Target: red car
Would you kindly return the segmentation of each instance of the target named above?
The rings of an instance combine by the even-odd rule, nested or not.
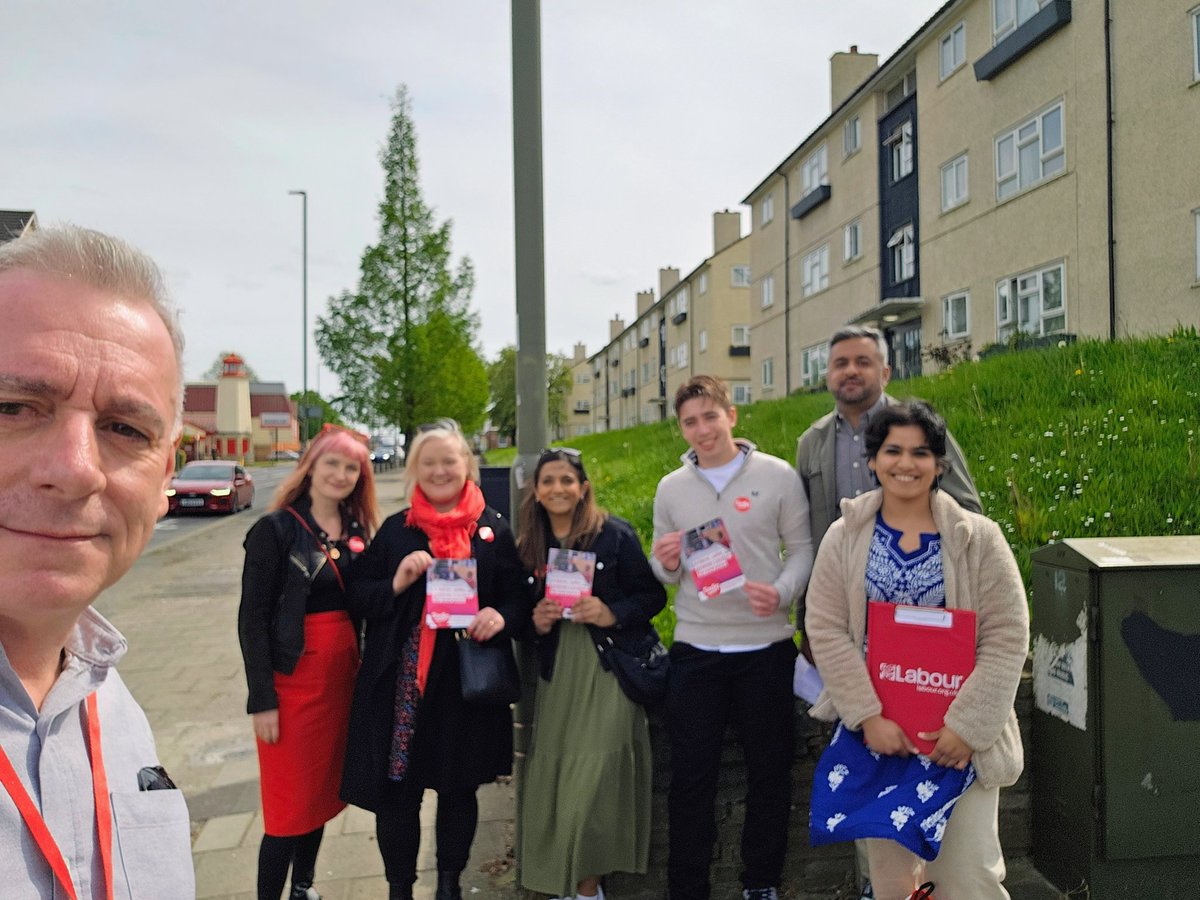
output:
[[[242,466],[234,462],[219,460],[209,461],[199,460],[187,463],[172,481],[166,492],[169,502],[168,514],[183,512],[221,512],[231,514],[252,506],[255,490],[252,478]]]

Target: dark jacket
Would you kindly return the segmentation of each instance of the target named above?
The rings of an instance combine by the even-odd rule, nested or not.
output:
[[[610,515],[589,550],[597,555],[592,593],[608,606],[616,618],[616,624],[609,628],[589,626],[594,643],[608,634],[619,644],[627,637],[638,638],[650,629],[650,621],[666,604],[666,591],[653,573],[636,533],[629,522]],[[559,621],[545,637],[533,633],[537,650],[540,676],[547,681],[552,680],[560,627],[575,627]],[[540,580],[527,573],[526,580],[531,589],[537,589],[537,596],[531,598],[533,605],[541,599]]]
[[[430,551],[427,535],[407,523],[407,509],[386,519],[369,548],[347,572],[351,616],[366,619],[363,659],[354,692],[341,791],[343,800],[369,810],[376,810],[389,783],[387,776],[395,712],[395,696],[400,654],[425,606],[426,582],[421,577],[398,596],[392,592],[392,578],[402,558],[416,550]],[[508,707],[465,703],[462,699],[455,631],[439,630],[425,691],[417,711],[408,775],[427,787],[451,789],[477,786],[512,771],[512,720]],[[477,532],[472,541],[472,557],[477,561],[479,607],[494,607],[505,619],[505,628],[493,641],[506,641],[530,619],[529,602],[511,530],[497,511],[487,507],[478,521],[479,529],[490,528],[490,541]]]
[[[248,532],[243,545],[246,551],[242,580],[242,591],[238,617],[238,629],[249,691],[247,713],[255,713],[279,708],[274,685],[274,672],[292,674],[304,650],[304,620],[311,583],[328,561],[319,544],[285,508],[263,516]],[[304,496],[291,505],[302,515],[309,517],[310,502]],[[349,536],[363,536],[363,529],[356,521],[347,521],[344,532]],[[316,531],[315,523],[308,523]]]

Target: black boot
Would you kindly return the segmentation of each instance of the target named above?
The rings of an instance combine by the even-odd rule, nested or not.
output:
[[[435,900],[462,900],[462,894],[459,882],[460,872],[439,871],[437,889],[435,895]]]
[[[413,900],[413,887],[411,883],[405,885],[389,884],[389,892],[388,896],[389,900]]]
[[[311,880],[307,882],[293,882],[290,895],[288,900],[321,900],[319,893],[312,886]]]

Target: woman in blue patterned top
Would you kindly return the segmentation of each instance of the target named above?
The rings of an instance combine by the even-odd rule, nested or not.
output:
[[[814,844],[865,838],[876,897],[880,900],[904,900],[926,877],[936,883],[938,900],[989,900],[1009,897],[1001,883],[1006,872],[998,836],[998,789],[1016,782],[1024,763],[1013,703],[1028,648],[1028,616],[1024,585],[1001,529],[987,518],[965,510],[937,489],[946,454],[946,424],[926,403],[911,401],[883,409],[868,427],[865,438],[868,460],[881,488],[842,503],[842,515],[822,541],[808,590],[805,629],[826,688],[811,712],[816,718],[841,721],[814,777],[810,834]],[[976,613],[976,662],[937,730],[918,735],[935,746],[923,756],[897,723],[885,717],[865,663],[867,600],[923,606],[968,609]]]

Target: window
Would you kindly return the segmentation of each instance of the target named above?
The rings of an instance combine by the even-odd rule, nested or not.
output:
[[[801,381],[804,386],[813,387],[820,386],[824,381],[828,366],[828,354],[829,346],[827,342],[803,350],[801,358]]]
[[[760,284],[761,307],[765,309],[773,305],[774,301],[774,279],[773,275],[767,275],[762,280]]]
[[[1035,335],[1051,334],[1065,330],[1065,310],[1063,292],[1063,280],[1064,268],[1061,262],[1051,266],[1005,279],[997,283],[997,330],[999,340],[1006,340],[1017,331]]]
[[[1200,6],[1191,12],[1191,27],[1193,42],[1193,79],[1200,82]]]
[[[641,338],[648,340],[651,332],[652,322],[650,319],[645,319],[641,325]]]
[[[891,147],[891,181],[896,182],[910,174],[913,169],[913,128],[911,119],[907,119],[894,129],[884,143]]]
[[[587,372],[580,372],[575,375],[575,384],[588,384],[591,380],[591,375]]]
[[[1200,208],[1194,211],[1196,239],[1196,282],[1200,284]]]
[[[844,226],[844,261],[850,261],[859,258],[862,253],[862,234],[861,223],[858,219]]]
[[[680,290],[675,299],[675,307],[677,313],[684,313],[688,312],[689,304],[689,292],[686,286]]]
[[[1014,31],[1050,2],[1050,0],[993,0],[993,19],[994,43],[998,43]]]
[[[641,368],[641,381],[643,385],[650,382],[652,373],[654,368],[650,362],[643,362]]]
[[[997,190],[997,199],[1004,199],[1063,170],[1065,165],[1063,126],[1063,104],[1059,103],[1025,122],[1013,130],[999,136],[995,143]]]
[[[969,196],[968,177],[968,155],[964,153],[942,166],[941,175],[942,210],[946,211],[963,204],[967,201]]]
[[[968,308],[969,302],[969,292],[961,292],[949,295],[943,298],[943,335],[948,339],[965,338],[969,333]]]
[[[858,151],[861,145],[861,125],[859,116],[854,116],[845,122],[843,126],[843,152],[844,156],[849,156]]]
[[[760,207],[760,226],[765,225],[773,220],[773,193],[766,196],[762,201]]]
[[[750,327],[746,325],[734,325],[731,329],[731,345],[737,347],[745,347],[750,345]]]
[[[892,283],[896,284],[907,280],[913,277],[915,273],[915,253],[914,230],[913,224],[909,223],[896,230],[889,239],[887,245],[891,252],[891,261]]]
[[[940,75],[943,80],[964,64],[966,58],[965,43],[965,23],[960,23],[942,38],[940,44]]]
[[[676,364],[678,368],[685,368],[688,364],[689,347],[687,342],[681,342],[676,348]]]
[[[911,70],[887,91],[885,98],[886,109],[893,109],[907,97],[916,92],[916,85],[915,70]]]
[[[707,329],[702,329],[699,334],[698,339],[698,353],[704,353],[707,349]]]
[[[801,171],[802,177],[802,195],[806,195],[817,188],[828,183],[826,146],[824,143],[803,162]]]
[[[700,274],[698,281],[698,295],[706,295],[708,291],[708,273],[706,272]]]
[[[826,244],[805,256],[801,261],[802,295],[806,297],[828,287],[829,277],[828,244]]]
[[[763,360],[761,369],[762,373],[762,383],[764,388],[773,386],[774,380],[774,367],[773,358],[770,357]]]
[[[732,387],[734,404],[746,404],[751,402],[751,390],[749,385],[745,384],[734,384]]]
[[[731,287],[749,287],[751,283],[751,270],[750,266],[733,266],[731,269]]]

